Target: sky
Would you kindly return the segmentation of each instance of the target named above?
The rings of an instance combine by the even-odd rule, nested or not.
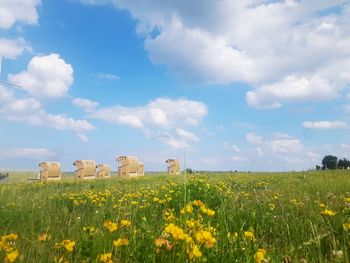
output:
[[[165,159],[178,158],[183,167],[199,170],[279,171],[312,169],[321,162],[326,153],[350,159],[350,1],[326,0],[311,1],[295,0],[278,1],[250,0],[243,1],[181,0],[63,0],[57,1],[41,0],[0,0],[0,54],[2,58],[0,82],[0,170],[37,170],[39,161],[60,161],[64,171],[74,171],[73,162],[79,159],[91,159],[99,163],[109,163],[113,171],[117,169],[116,157],[120,155],[134,155],[145,164],[145,171],[166,171]]]

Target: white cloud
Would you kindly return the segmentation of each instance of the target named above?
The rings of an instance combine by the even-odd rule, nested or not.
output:
[[[14,59],[21,55],[25,50],[30,51],[31,51],[31,47],[30,46],[25,40],[20,38],[15,40],[8,39],[4,38],[0,38],[0,56],[11,59]]]
[[[189,144],[187,142],[180,139],[174,138],[173,136],[169,135],[168,136],[164,136],[157,138],[161,141],[165,144],[166,144],[171,147],[176,149],[180,149],[189,148]]]
[[[92,124],[85,120],[78,120],[67,116],[63,114],[52,114],[47,112],[42,108],[41,103],[37,100],[31,97],[20,99],[16,98],[12,92],[5,87],[0,85],[0,115],[1,117],[10,121],[26,123],[33,126],[52,128],[59,130],[72,130],[76,132],[87,131],[91,130],[95,128]]]
[[[181,126],[196,126],[200,121],[208,112],[206,105],[201,102],[194,101],[180,98],[175,100],[163,98],[157,98],[144,106],[138,107],[132,107],[114,106],[105,108],[101,108],[92,113],[91,117],[104,120],[110,122],[120,124],[125,124],[135,128],[143,128],[146,126],[154,126],[162,128],[177,128]]]
[[[57,155],[53,152],[45,148],[11,148],[9,149],[5,149],[0,151],[0,157],[5,158],[25,158],[29,159],[48,158],[52,158],[56,156]]]
[[[98,73],[97,76],[98,78],[108,80],[119,80],[120,78],[120,77],[114,74],[110,73]]]
[[[37,56],[32,58],[27,67],[27,70],[14,75],[10,74],[8,79],[13,83],[22,87],[26,91],[33,96],[38,97],[61,97],[66,95],[70,87],[73,82],[73,69],[71,65],[66,63],[58,54],[52,54],[45,56]]]
[[[309,79],[305,78],[298,78],[294,76],[288,76],[281,81],[276,83],[261,86],[252,91],[247,92],[246,97],[247,101],[249,105],[258,108],[277,108],[281,107],[283,102],[295,101],[316,100],[327,100],[333,98],[337,96],[337,92],[336,88],[332,86],[329,80],[315,76]]]
[[[252,133],[247,133],[246,136],[247,143],[248,142],[252,144],[261,144],[262,142],[262,137],[259,135]]]
[[[40,102],[32,98],[27,98],[25,99],[20,99],[14,100],[4,106],[2,110],[6,112],[10,112],[14,114],[30,114],[36,111],[41,108]]]
[[[272,152],[277,153],[285,153],[285,154],[297,152],[301,151],[303,149],[303,145],[301,143],[299,139],[276,139],[268,142],[268,144]]]
[[[339,145],[342,147],[340,148],[349,149],[350,149],[350,144],[341,143],[343,144]]]
[[[154,64],[165,64],[172,73],[187,81],[214,84],[226,84],[234,82],[245,82],[253,86],[253,90],[247,93],[247,102],[252,106],[258,108],[277,108],[286,103],[300,101],[315,101],[333,99],[350,79],[350,3],[338,0],[312,1],[263,1],[259,0],[239,1],[224,0],[218,1],[203,0],[200,5],[190,1],[166,1],[158,0],[141,2],[134,0],[111,0],[107,2],[121,9],[128,10],[138,23],[136,31],[145,38],[145,47]],[[81,0],[86,3],[90,1]]]
[[[14,97],[13,93],[11,93],[13,92],[7,89],[7,88],[0,84],[0,103],[7,102],[13,99]]]
[[[199,140],[197,136],[193,133],[180,128],[177,128],[176,130],[176,134],[178,137],[184,139],[182,140],[191,141],[197,141]]]
[[[266,152],[277,154],[291,154],[296,153],[302,151],[304,147],[299,139],[294,138],[286,134],[280,133],[274,133],[271,139],[267,139],[263,140],[262,136],[255,134],[251,133],[247,133],[246,138],[247,142],[253,145],[260,145],[255,149],[257,154],[261,156]]]
[[[72,103],[77,106],[82,108],[86,111],[89,112],[93,112],[99,104],[100,103],[91,100],[79,98],[76,98],[72,100]]]
[[[195,134],[184,129],[186,126],[197,126],[201,120],[208,112],[207,107],[204,103],[183,98],[175,99],[158,98],[151,101],[145,106],[133,107],[115,106],[103,108],[100,108],[90,114],[92,118],[100,119],[105,121],[122,125],[127,125],[133,128],[141,129],[145,132],[146,136],[156,138],[160,141],[174,148],[188,148],[191,142],[195,142],[200,139]]]
[[[88,138],[85,134],[79,133],[76,134],[79,139],[83,142],[88,142],[89,139]]]
[[[38,18],[38,14],[36,8],[40,4],[40,0],[1,0],[0,11],[0,28],[8,29],[14,25],[17,21],[21,22],[25,24],[29,24],[33,25],[37,24]]]
[[[340,121],[336,120],[338,121],[321,121],[313,122],[307,121],[303,122],[303,127],[311,129],[331,129],[346,128],[347,126],[345,122]]]

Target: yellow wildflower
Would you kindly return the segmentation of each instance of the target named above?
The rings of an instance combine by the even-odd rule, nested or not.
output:
[[[195,257],[198,258],[202,257],[202,253],[197,245],[193,245],[193,248],[192,249],[188,254],[190,258],[191,259]]]
[[[123,227],[127,227],[131,225],[131,222],[127,220],[121,220],[121,226]]]
[[[344,223],[343,226],[344,230],[349,231],[350,231],[350,223]]]
[[[166,239],[161,237],[159,238],[157,238],[154,242],[155,246],[158,248],[163,247],[161,246],[165,246],[167,250],[171,250],[173,247],[172,243]]]
[[[205,206],[205,205],[202,201],[198,200],[196,200],[191,203],[194,205],[200,207]]]
[[[75,244],[75,241],[67,240],[63,240],[62,245],[63,243],[63,245],[66,249],[68,252],[72,252],[74,248]]]
[[[205,213],[209,216],[211,216],[215,215],[215,211],[208,208],[207,211],[207,213]]]
[[[46,233],[43,233],[39,235],[38,238],[39,241],[46,241],[51,240],[51,235]]]
[[[10,252],[7,254],[7,260],[12,263],[13,261],[14,263],[19,254],[18,250],[14,250]]]
[[[195,236],[196,240],[200,243],[204,243],[204,245],[206,248],[210,248],[213,247],[216,242],[216,239],[213,237],[211,232],[203,230],[201,230],[197,232],[196,231]]]
[[[350,197],[346,197],[348,198],[344,198],[344,201],[348,203],[350,203]]]
[[[123,239],[119,238],[118,240],[114,241],[113,240],[113,245],[116,247],[125,246],[129,245],[129,240],[127,239]]]
[[[109,220],[108,220],[104,222],[104,227],[108,229],[110,231],[108,232],[113,232],[117,230],[117,224]]]
[[[171,223],[163,230],[167,233],[171,234],[174,239],[177,240],[183,240],[185,239],[185,235],[183,230],[177,226],[172,223]]]
[[[323,203],[320,203],[319,206],[321,208],[325,208],[327,206]]]
[[[99,259],[101,259],[99,260],[105,263],[110,263],[114,262],[112,260],[112,253],[104,253],[106,254],[101,254]]]
[[[255,253],[254,258],[256,263],[260,263],[264,261],[266,253],[266,250],[264,249],[257,249],[259,250]]]
[[[18,236],[19,235],[15,234],[11,233],[11,234],[6,235],[3,237],[5,240],[12,241],[17,240]]]
[[[250,231],[246,231],[244,232],[244,236],[247,240],[248,239],[252,241],[255,241],[256,240],[255,237],[254,233]]]
[[[321,211],[321,214],[327,216],[333,216],[337,213],[329,209],[325,209],[324,211]]]

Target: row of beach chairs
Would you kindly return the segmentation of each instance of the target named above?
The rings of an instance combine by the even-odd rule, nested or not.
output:
[[[75,180],[100,179],[111,178],[111,170],[110,165],[106,164],[96,164],[96,162],[92,160],[77,160],[72,164],[76,167],[75,174]],[[144,176],[144,165],[141,161],[140,163],[137,158],[133,156],[120,156],[117,158],[118,166],[118,176],[127,177]],[[29,181],[50,181],[61,180],[61,164],[58,162],[52,162],[46,161],[39,164],[40,170],[37,177],[33,179],[29,179]],[[167,159],[166,162],[168,166],[168,175],[180,175],[180,164],[179,160],[173,159]]]

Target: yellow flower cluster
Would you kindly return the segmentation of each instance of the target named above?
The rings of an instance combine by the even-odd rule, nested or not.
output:
[[[121,220],[121,224],[120,222],[121,227],[127,227],[131,225],[131,222],[127,220]]]
[[[327,216],[333,216],[337,213],[329,209],[325,209],[324,211],[321,211],[321,214]]]
[[[103,226],[108,229],[108,231],[112,233],[113,232],[117,230],[118,229],[117,224],[109,220],[107,220],[105,221]]]
[[[261,249],[261,248],[255,253],[254,258],[256,263],[260,263],[264,262],[266,253],[266,250],[265,249]]]
[[[57,248],[61,248],[61,247],[65,248],[68,252],[73,252],[74,248],[74,247],[76,243],[75,241],[68,240],[64,240],[60,243],[56,243],[55,246]]]
[[[182,226],[173,222],[168,224],[164,229],[163,236],[158,238],[154,241],[157,253],[159,253],[161,248],[163,247],[170,251],[177,243],[186,246],[186,251],[189,258],[190,259],[203,257],[203,252],[199,249],[203,246],[206,250],[212,248],[216,244],[215,231],[214,227],[206,227],[202,224],[204,219],[202,213],[210,217],[214,215],[216,212],[206,207],[206,206],[201,200],[196,200],[187,204],[180,210],[180,214],[184,216],[177,219],[173,214],[173,210],[166,210],[165,213],[167,218],[171,217],[179,222]],[[193,218],[188,218],[189,214],[193,216]],[[173,243],[169,239],[173,239]],[[185,243],[181,243],[182,240]],[[196,211],[196,213],[192,212]]]
[[[244,233],[244,237],[247,239],[255,242],[256,240],[254,233],[251,231],[245,231]]]
[[[107,263],[113,263],[112,258],[112,254],[110,253],[105,253],[103,254],[102,254],[99,256],[99,260],[102,262]]]
[[[6,253],[6,260],[11,263],[15,261],[19,254],[18,248],[17,250],[16,247],[15,242],[19,236],[16,234],[10,233],[12,234],[5,235],[1,237],[0,242],[0,252],[3,251]]]
[[[125,246],[129,245],[129,240],[127,239],[118,238],[120,239],[113,241],[113,245],[116,247]]]

